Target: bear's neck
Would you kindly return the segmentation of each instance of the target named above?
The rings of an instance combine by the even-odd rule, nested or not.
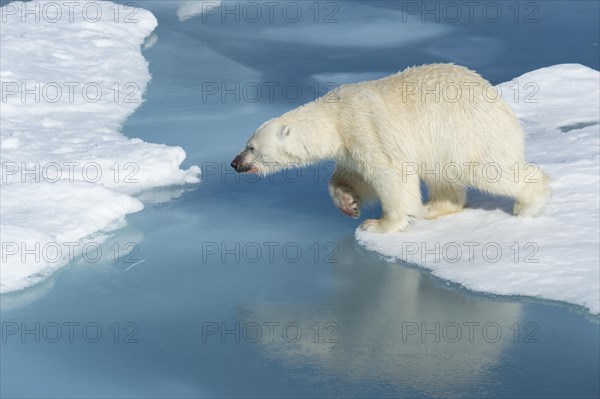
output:
[[[311,102],[290,112],[292,119],[296,121],[300,128],[301,141],[305,146],[309,163],[314,163],[325,160],[335,160],[341,156],[342,148],[342,141],[338,131],[334,116],[336,111],[330,108],[330,104]]]

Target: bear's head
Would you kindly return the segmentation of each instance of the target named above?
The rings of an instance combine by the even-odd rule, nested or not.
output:
[[[254,173],[264,175],[276,172],[285,168],[296,167],[300,167],[306,165],[310,157],[307,149],[298,130],[285,122],[282,118],[274,118],[261,125],[248,141],[245,148],[236,156],[231,165],[238,173]]]

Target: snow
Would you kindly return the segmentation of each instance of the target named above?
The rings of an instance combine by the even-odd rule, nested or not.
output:
[[[0,292],[4,293],[25,288],[42,280],[80,254],[86,244],[100,245],[107,237],[106,233],[124,225],[126,215],[143,209],[143,198],[152,198],[148,193],[153,188],[197,183],[200,170],[196,165],[184,171],[180,167],[186,155],[182,148],[150,143],[125,137],[120,132],[123,123],[142,103],[147,84],[151,77],[140,48],[158,25],[155,17],[147,10],[106,2],[14,2],[1,7],[2,28],[0,37],[2,52],[0,71],[2,94],[0,131],[2,184],[1,231],[2,253]],[[155,35],[146,46],[156,41]],[[162,201],[169,198],[162,193]]]
[[[184,21],[195,17],[207,12],[214,12],[221,4],[221,0],[194,0],[190,1],[185,1],[181,2],[176,11],[177,16],[180,21]]]
[[[469,194],[469,210],[432,221],[418,220],[408,231],[387,235],[379,235],[357,230],[355,236],[361,244],[391,260],[401,260],[427,268],[436,276],[459,284],[470,290],[494,294],[524,296],[560,301],[582,306],[594,315],[600,313],[599,204],[599,140],[600,80],[598,71],[576,64],[562,64],[533,71],[500,85],[503,97],[513,108],[525,128],[527,160],[537,164],[552,177],[553,195],[542,216],[535,218],[518,218],[511,215],[512,200],[493,198],[474,192]]]

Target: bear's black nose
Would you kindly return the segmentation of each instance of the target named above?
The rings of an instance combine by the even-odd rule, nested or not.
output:
[[[238,170],[240,163],[240,159],[241,159],[240,155],[237,155],[231,163],[231,167],[235,170],[238,171]]]

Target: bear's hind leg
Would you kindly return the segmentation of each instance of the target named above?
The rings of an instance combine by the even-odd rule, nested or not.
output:
[[[425,207],[424,218],[429,220],[437,218],[462,211],[466,205],[466,189],[462,185],[445,182],[426,182],[429,194],[429,199]]]
[[[498,177],[492,180],[479,176],[474,185],[476,188],[487,192],[493,194],[511,197],[515,199],[515,203],[513,209],[513,214],[517,216],[535,216],[541,213],[545,204],[551,193],[549,186],[550,178],[536,165],[531,163],[517,162],[510,167],[499,169],[496,175]]]
[[[521,192],[516,196],[513,210],[513,214],[517,216],[536,216],[541,213],[547,200],[551,194],[549,186],[550,180],[548,176],[540,169],[535,166],[538,169],[534,172],[538,175],[531,178],[523,180]]]

